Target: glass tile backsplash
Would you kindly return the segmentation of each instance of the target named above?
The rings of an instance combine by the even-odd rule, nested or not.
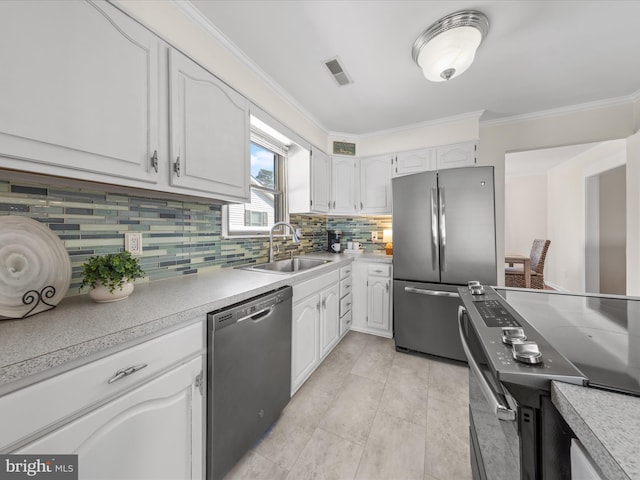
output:
[[[152,281],[251,263],[265,262],[268,258],[268,240],[260,238],[222,239],[222,206],[212,204],[148,198],[134,194],[111,193],[95,189],[62,187],[13,181],[0,180],[0,215],[16,215],[27,216],[45,224],[61,238],[69,254],[72,265],[72,280],[67,296],[86,292],[79,290],[81,265],[90,255],[112,253],[124,250],[124,233],[129,232],[142,232],[143,252],[140,263],[147,276],[137,282]],[[287,257],[289,253],[300,254],[327,250],[327,229],[340,229],[343,233],[343,249],[349,240],[361,241],[371,251],[384,245],[370,243],[370,231],[378,231],[381,237],[383,228],[390,228],[392,217],[329,217],[297,214],[290,217],[290,224],[302,230],[302,242],[298,245],[293,244],[290,237],[273,239],[277,258]]]

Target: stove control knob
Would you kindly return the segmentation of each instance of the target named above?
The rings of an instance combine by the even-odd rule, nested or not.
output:
[[[542,363],[542,355],[536,342],[528,341],[512,343],[513,353],[513,358],[517,361],[528,364],[538,364]]]
[[[502,327],[502,342],[507,345],[512,345],[513,343],[524,342],[527,338],[522,327]]]

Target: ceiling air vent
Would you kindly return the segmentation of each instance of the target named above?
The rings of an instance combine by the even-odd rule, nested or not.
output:
[[[352,83],[352,81],[340,63],[338,56],[325,62],[325,64],[331,74],[338,84],[339,86],[343,86]]]

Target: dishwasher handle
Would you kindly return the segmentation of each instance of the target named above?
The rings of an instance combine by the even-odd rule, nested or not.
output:
[[[246,320],[252,320],[256,323],[265,319],[273,313],[274,307],[272,306],[257,311],[249,315],[237,319],[236,324]]]

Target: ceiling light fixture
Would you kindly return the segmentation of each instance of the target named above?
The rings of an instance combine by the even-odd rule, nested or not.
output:
[[[416,40],[412,49],[412,58],[423,71],[424,75],[428,80],[436,82],[449,80],[461,74],[469,68],[473,61],[477,49],[488,32],[489,26],[489,20],[482,12],[471,10],[463,10],[448,15],[440,19],[425,30]]]

